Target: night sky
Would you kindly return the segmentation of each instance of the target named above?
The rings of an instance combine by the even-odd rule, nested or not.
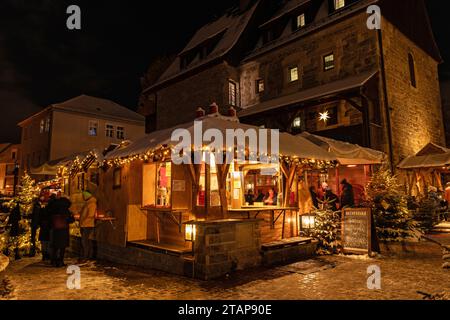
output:
[[[54,0],[0,0],[0,142],[17,142],[21,139],[16,123],[51,103],[61,102],[84,93],[109,99],[135,110],[140,92],[140,80],[153,60],[158,57],[175,53],[184,46],[196,30],[228,8],[236,4],[239,0],[222,0],[198,1],[101,0],[72,1]],[[444,59],[450,61],[450,42],[445,39],[449,30],[448,21],[442,0],[427,0],[432,23],[437,41]],[[82,31],[69,31],[66,27],[66,8],[71,4],[80,5],[82,12]],[[445,63],[441,68],[441,73],[450,75],[450,69]]]

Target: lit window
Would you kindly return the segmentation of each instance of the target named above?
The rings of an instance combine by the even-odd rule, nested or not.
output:
[[[325,56],[324,57],[324,70],[327,71],[335,68],[334,60],[334,54],[330,54]]]
[[[89,136],[97,136],[98,134],[98,122],[96,121],[89,121],[89,130],[88,132]]]
[[[345,7],[345,0],[334,0],[335,11],[336,10],[340,9],[344,7]]]
[[[265,88],[264,80],[262,79],[260,79],[256,81],[256,87],[257,93],[261,93],[264,92]]]
[[[43,133],[44,131],[45,121],[42,119],[40,122],[40,133]]]
[[[117,139],[124,140],[125,138],[125,128],[123,127],[119,127],[118,125],[117,130]]]
[[[47,117],[45,121],[45,132],[49,132],[50,130],[50,126],[51,120],[50,122],[50,117]]]
[[[289,70],[289,81],[292,82],[297,81],[299,79],[298,68],[299,67],[291,67]]]
[[[301,117],[298,117],[294,119],[293,123],[293,127],[297,129],[301,127]]]
[[[409,71],[410,75],[410,81],[411,85],[415,88],[417,87],[416,77],[415,70],[415,66],[414,57],[411,55],[413,54],[408,54]]]
[[[231,81],[229,81],[229,104],[233,106],[237,106],[237,86],[235,82]]]
[[[113,138],[114,136],[114,126],[109,124],[107,124],[106,127],[106,137]]]
[[[302,15],[297,16],[296,21],[296,28],[298,29],[304,27],[306,25],[305,14],[300,14]]]

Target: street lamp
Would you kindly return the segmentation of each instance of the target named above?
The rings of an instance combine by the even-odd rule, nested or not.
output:
[[[306,214],[300,216],[300,231],[301,233],[306,235],[310,235],[311,233],[315,228],[315,223],[316,225],[315,219],[316,221],[316,215],[314,214]]]
[[[185,229],[185,241],[189,242],[193,242],[195,241],[196,233],[196,225],[192,224],[186,224]]]

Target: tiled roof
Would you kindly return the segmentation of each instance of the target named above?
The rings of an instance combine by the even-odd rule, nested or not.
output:
[[[249,9],[242,13],[237,10],[228,13],[213,22],[206,25],[196,32],[196,33],[190,41],[170,66],[163,74],[156,83],[146,90],[148,90],[165,82],[194,69],[210,62],[218,58],[223,56],[231,50],[237,42],[247,26],[259,3],[259,1]],[[219,35],[222,36],[212,51],[207,57],[201,60],[197,58],[189,65],[184,69],[181,68],[181,56],[186,53],[196,48],[205,42]]]
[[[141,115],[110,100],[98,98],[86,95],[80,95],[80,96],[61,103],[54,104],[51,106],[55,109],[78,112],[101,116],[106,116],[112,118],[116,118],[119,120],[129,120],[141,122],[145,122],[145,118]]]

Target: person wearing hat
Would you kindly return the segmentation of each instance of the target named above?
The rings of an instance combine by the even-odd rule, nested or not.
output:
[[[88,191],[83,191],[83,198],[85,202],[81,210],[80,217],[81,246],[81,260],[88,260],[93,258],[93,247],[91,239],[93,235],[95,226],[95,218],[97,210],[97,199]]]
[[[348,183],[346,179],[343,179],[341,182],[342,187],[341,202],[340,200],[341,208],[343,208],[354,207],[355,203],[354,198],[353,186],[349,183]]]

